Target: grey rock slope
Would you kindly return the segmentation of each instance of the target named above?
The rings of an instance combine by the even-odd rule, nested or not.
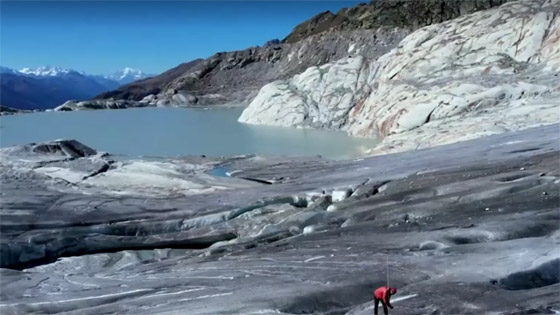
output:
[[[144,96],[152,94],[158,94],[166,83],[175,79],[185,72],[187,72],[202,61],[202,59],[197,59],[195,60],[181,64],[159,75],[136,81],[122,86],[115,90],[103,93],[97,96],[96,99],[106,99],[110,98],[114,99],[133,100],[141,100]]]
[[[253,47],[239,51],[218,53],[203,61],[194,61],[147,80],[139,81],[110,92],[99,95],[95,99],[113,99],[108,102],[123,100],[134,101],[130,106],[138,105],[161,106],[172,105],[187,106],[232,103],[249,103],[263,85],[276,80],[288,78],[303,71],[308,67],[320,65],[350,56],[360,55],[371,58],[375,58],[394,48],[403,37],[419,26],[440,22],[464,14],[499,5],[506,1],[479,1],[475,2],[422,0],[413,2],[407,1],[375,1],[370,4],[342,10],[335,15],[331,13],[324,13],[305,22],[295,28],[282,42],[272,41],[261,47]],[[81,109],[85,106],[65,106],[66,110]]]
[[[552,314],[559,311],[560,270],[559,191],[560,125],[552,125],[429,149],[348,161],[328,161],[312,158],[239,157],[227,159],[190,158],[117,161],[77,142],[63,141],[1,149],[0,156],[2,182],[1,227],[0,311],[4,314],[49,313],[88,314],[112,313],[169,314],[372,314],[371,290],[385,283],[388,260],[391,284],[400,290],[393,300],[397,314]],[[230,170],[234,177],[215,177],[209,174],[216,165]]]
[[[95,100],[106,99],[135,101],[138,105],[147,104],[154,106],[177,105],[184,106],[250,102],[260,88],[266,83],[294,75],[309,67],[322,64],[358,53],[373,57],[381,55],[393,47],[407,34],[409,30],[392,29],[375,31],[367,30],[359,30],[340,33],[326,33],[315,35],[293,44],[283,43],[251,48],[240,51],[218,53],[208,59],[191,63],[192,67],[180,72],[173,70],[173,75],[164,74],[145,80],[132,83],[117,90],[97,96]],[[362,47],[355,50],[350,47]]]

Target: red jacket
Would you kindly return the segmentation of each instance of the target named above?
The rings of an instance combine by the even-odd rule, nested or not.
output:
[[[390,301],[391,292],[390,294],[391,289],[385,286],[382,286],[375,290],[374,293],[375,298],[381,300],[385,305],[390,306],[391,306]]]

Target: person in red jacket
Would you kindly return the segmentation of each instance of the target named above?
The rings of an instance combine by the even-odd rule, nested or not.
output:
[[[382,302],[384,313],[386,315],[388,315],[388,307],[392,309],[393,309],[393,307],[390,303],[390,297],[395,294],[396,294],[397,290],[395,288],[391,288],[384,286],[381,287],[377,288],[374,292],[374,315],[378,315],[378,305],[381,300],[381,304]]]

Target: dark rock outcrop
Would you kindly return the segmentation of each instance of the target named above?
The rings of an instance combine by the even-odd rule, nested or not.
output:
[[[0,116],[3,115],[8,115],[20,113],[25,113],[32,112],[29,110],[22,110],[5,106],[1,105],[0,106]]]
[[[499,281],[499,284],[506,289],[511,290],[524,290],[542,287],[552,285],[560,282],[560,258],[557,258],[540,265],[533,269],[517,272],[509,275]]]

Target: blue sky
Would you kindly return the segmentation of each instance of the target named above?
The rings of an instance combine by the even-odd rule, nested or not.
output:
[[[139,68],[148,73],[159,73],[189,60],[207,57],[217,52],[243,49],[251,46],[262,45],[268,40],[275,38],[282,39],[299,23],[325,10],[336,12],[341,8],[353,6],[361,1],[267,1],[63,1],[0,1],[0,65],[16,69],[49,65],[70,68],[94,74],[111,73],[125,67]]]

